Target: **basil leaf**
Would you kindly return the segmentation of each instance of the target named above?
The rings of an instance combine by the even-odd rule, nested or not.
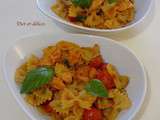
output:
[[[108,97],[108,92],[104,85],[101,81],[97,79],[95,79],[91,80],[85,87],[85,90],[89,93],[94,96],[103,97]]]
[[[108,0],[109,4],[111,4],[117,2],[117,0]]]
[[[41,67],[34,69],[27,73],[27,74],[25,78],[23,83],[22,84],[20,92],[20,93],[24,94],[22,93],[28,93],[34,89],[38,88],[45,84],[49,81],[53,79],[52,78],[54,75],[55,74],[53,69],[48,67]]]
[[[72,2],[74,5],[82,7],[87,8],[91,5],[92,1],[93,0],[72,0]]]

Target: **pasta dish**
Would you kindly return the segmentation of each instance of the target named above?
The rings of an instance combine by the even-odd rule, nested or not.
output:
[[[118,71],[115,66],[105,61],[104,60],[101,54],[99,45],[97,44],[90,47],[83,47],[71,42],[63,41],[59,41],[57,44],[51,45],[43,49],[43,53],[41,57],[39,57],[32,55],[21,65],[17,69],[15,75],[15,79],[16,83],[20,86],[20,93],[24,94],[24,98],[27,103],[35,108],[42,113],[50,116],[51,120],[115,120],[120,112],[127,109],[131,107],[131,101],[128,96],[126,89],[129,82],[129,77],[125,75],[121,75]]]
[[[56,0],[56,3],[52,5],[51,10],[57,14],[57,15],[66,20],[73,23],[78,25],[92,28],[107,29],[111,29],[123,27],[125,26],[134,19],[135,13],[135,7],[134,0]]]

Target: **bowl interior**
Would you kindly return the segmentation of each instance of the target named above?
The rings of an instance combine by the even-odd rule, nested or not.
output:
[[[149,11],[152,1],[153,0],[134,0],[135,2],[136,10],[135,19],[126,26],[122,28],[112,29],[113,30],[101,29],[89,28],[76,25],[72,23],[68,22],[64,20],[58,16],[50,9],[52,5],[57,1],[55,0],[37,0],[37,4],[39,9],[46,15],[52,18],[57,21],[67,25],[69,25],[73,27],[80,28],[78,29],[83,29],[93,31],[114,31],[123,29],[133,26],[137,23],[141,21],[145,17],[147,12]]]
[[[15,83],[14,80],[14,76],[16,68],[25,61],[25,58],[33,53],[39,56],[41,56],[41,52],[42,48],[47,47],[48,45],[56,43],[59,40],[66,40],[74,42],[82,46],[90,46],[94,44],[94,43],[98,43],[100,46],[102,55],[106,62],[108,62],[113,64],[117,67],[121,74],[124,74],[129,76],[130,78],[130,82],[128,87],[127,88],[128,93],[130,98],[131,98],[133,104],[131,108],[128,110],[122,112],[119,117],[119,120],[129,120],[134,117],[134,116],[139,109],[144,99],[144,97],[146,90],[146,78],[143,66],[142,65],[134,54],[127,48],[120,44],[108,39],[100,37],[93,36],[81,35],[63,34],[63,36],[59,34],[60,35],[50,34],[46,34],[44,35],[40,35],[29,37],[24,38],[16,42],[7,52],[5,58],[4,56],[4,61],[3,66],[4,76],[11,90],[11,91],[23,110],[29,115],[31,119],[38,120],[48,120],[47,116],[42,115],[33,108],[27,104],[24,100],[22,95],[20,95],[19,88]]]

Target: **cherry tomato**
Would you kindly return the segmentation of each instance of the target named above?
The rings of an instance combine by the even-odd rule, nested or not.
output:
[[[109,63],[103,63],[100,67],[101,70],[106,70],[106,68],[108,64]]]
[[[86,109],[84,110],[83,115],[83,120],[102,120],[102,115],[101,110],[99,110],[95,108],[93,108],[89,109],[88,110]]]
[[[52,107],[48,104],[44,104],[43,103],[42,108],[46,113],[52,113],[53,111]]]
[[[92,67],[97,68],[101,67],[101,66],[103,63],[103,58],[102,60],[101,56],[98,56],[94,58],[90,61],[89,65]]]
[[[97,72],[97,77],[96,75],[97,79],[98,79],[102,81],[108,90],[109,89],[115,88],[115,85],[113,80],[109,73],[105,70],[104,72],[104,70],[102,71]]]
[[[72,22],[76,22],[76,20],[77,22],[76,17],[68,16],[69,21]]]

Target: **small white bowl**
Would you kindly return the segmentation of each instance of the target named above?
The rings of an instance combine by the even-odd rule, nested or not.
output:
[[[16,84],[14,78],[16,68],[26,60],[25,58],[33,53],[39,56],[41,55],[42,48],[46,47],[49,45],[54,44],[60,40],[65,40],[69,41],[74,42],[82,46],[90,46],[94,44],[94,43],[98,43],[99,44],[101,49],[101,53],[105,61],[113,64],[117,67],[121,74],[124,74],[129,76],[130,78],[130,82],[127,88],[127,91],[133,103],[131,108],[122,112],[119,116],[119,120],[131,120],[139,110],[144,100],[146,92],[147,87],[146,74],[143,66],[136,56],[130,49],[119,43],[114,41],[107,38],[100,37],[88,35],[70,34],[45,34],[43,35],[39,35],[27,37],[21,39],[15,43],[11,45],[9,49],[5,54],[3,58],[3,67],[4,77],[7,82],[10,89],[20,106],[28,115],[32,120],[48,120],[47,116],[42,115],[36,110],[25,102],[22,95],[20,94],[20,90],[18,86]]]
[[[47,16],[51,18],[56,24],[67,30],[70,30],[72,32],[79,32],[93,34],[104,34],[108,32],[116,32],[128,29],[134,27],[140,23],[142,22],[149,12],[150,9],[152,4],[153,0],[133,0],[135,1],[136,11],[135,19],[130,23],[124,27],[119,28],[115,29],[101,29],[91,28],[80,26],[77,25],[67,21],[63,19],[58,16],[51,10],[51,6],[57,1],[55,0],[37,0],[37,3],[38,7],[42,13],[43,13]]]

